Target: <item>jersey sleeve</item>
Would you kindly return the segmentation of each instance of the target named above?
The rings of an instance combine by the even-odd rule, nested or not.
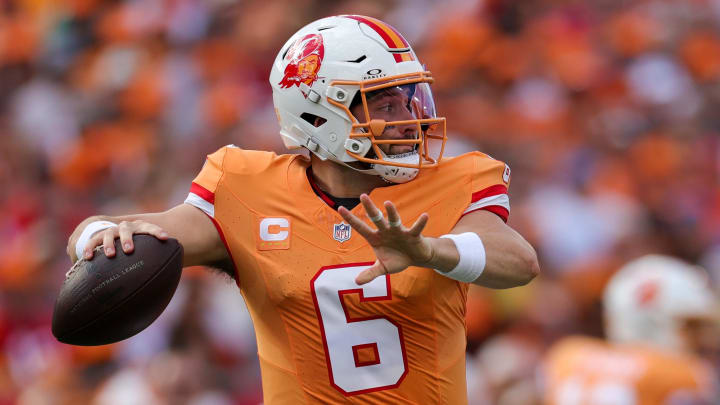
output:
[[[230,146],[226,146],[207,156],[206,160],[200,172],[191,183],[190,191],[184,202],[200,209],[213,219],[215,216],[215,194],[224,170],[223,165],[227,151]]]
[[[670,389],[664,396],[663,405],[708,405],[715,404],[719,394],[717,376],[710,366],[702,362],[695,362],[687,364],[687,372],[679,378],[675,378],[669,382]],[[678,367],[681,371],[684,367]]]
[[[502,162],[484,155],[482,156],[477,156],[474,162],[474,170],[471,185],[472,189],[472,193],[469,205],[463,212],[463,216],[471,212],[483,209],[494,213],[500,217],[503,221],[507,222],[510,211],[510,207],[508,193],[508,189],[510,181],[510,169],[508,165]]]

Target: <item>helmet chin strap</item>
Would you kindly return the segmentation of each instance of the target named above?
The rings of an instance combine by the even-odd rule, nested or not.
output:
[[[366,174],[380,176],[384,181],[394,184],[402,184],[414,179],[417,175],[419,170],[416,168],[409,168],[378,163],[374,163],[370,165],[371,169],[360,169],[352,166],[344,162],[337,160],[338,162],[359,172]],[[394,155],[387,155],[381,148],[379,158],[386,161],[407,164],[416,164],[419,160],[417,148],[410,152]],[[370,120],[370,131],[378,137],[387,129],[393,128],[395,126],[388,126],[384,120]],[[367,133],[367,129],[363,128],[362,131]],[[371,148],[368,153],[372,152]]]
[[[362,169],[338,160],[332,160],[337,163],[364,174],[378,176],[388,183],[397,184],[405,183],[413,179],[417,176],[419,170],[416,168],[408,168],[382,164],[371,164],[371,169]],[[414,151],[396,155],[386,155],[381,149],[381,158],[391,162],[410,164],[416,164],[418,161],[418,152]]]
[[[416,177],[418,173],[418,169],[381,164],[372,164],[372,170],[387,182],[399,184],[408,182]],[[419,158],[417,151],[414,151],[396,155],[387,155],[381,150],[381,158],[391,162],[407,164],[416,164]]]

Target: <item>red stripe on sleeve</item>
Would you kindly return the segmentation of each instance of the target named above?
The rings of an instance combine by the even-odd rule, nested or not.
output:
[[[505,222],[507,222],[509,215],[509,211],[504,207],[496,205],[487,206],[481,207],[471,211],[464,213],[461,217],[478,210],[486,210],[493,213],[497,215]]]
[[[472,198],[471,203],[476,202],[484,198],[496,195],[507,194],[507,186],[498,184],[486,188],[472,194]]]
[[[195,194],[199,196],[204,200],[211,204],[214,204],[214,193],[211,192],[198,184],[193,182],[191,185],[190,192]]]

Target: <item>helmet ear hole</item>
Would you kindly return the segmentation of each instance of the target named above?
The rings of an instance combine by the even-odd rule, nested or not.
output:
[[[305,112],[300,115],[301,118],[317,128],[321,126],[328,121],[324,118],[310,113]]]

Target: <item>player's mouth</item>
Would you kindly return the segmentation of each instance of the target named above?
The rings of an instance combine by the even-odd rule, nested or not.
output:
[[[388,156],[389,155],[398,155],[412,152],[416,149],[415,148],[416,145],[392,145],[389,150]]]

